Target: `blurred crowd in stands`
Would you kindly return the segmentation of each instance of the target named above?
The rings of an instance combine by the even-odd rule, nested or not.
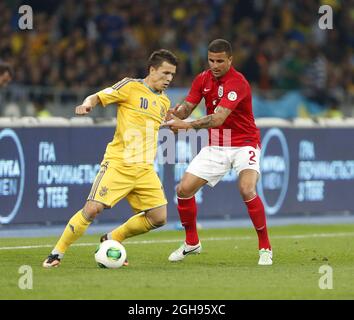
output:
[[[196,74],[206,67],[207,47],[210,40],[223,37],[232,43],[234,51],[234,66],[246,76],[255,89],[301,90],[307,96],[321,104],[337,103],[347,94],[354,94],[353,76],[354,72],[354,0],[173,0],[87,0],[73,1],[41,0],[17,1],[1,0],[0,5],[0,58],[14,66],[13,83],[37,86],[52,86],[63,88],[105,87],[114,83],[125,76],[144,77],[146,59],[153,50],[163,47],[175,52],[181,60],[173,87],[188,87]],[[34,13],[33,30],[18,30],[18,7],[22,4],[31,5]],[[321,30],[317,22],[322,15],[317,12],[322,4],[329,4],[333,10],[333,30]]]

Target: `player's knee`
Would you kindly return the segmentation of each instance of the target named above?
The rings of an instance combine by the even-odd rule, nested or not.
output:
[[[167,216],[160,216],[162,217],[158,217],[154,222],[154,226],[157,228],[164,226],[167,222]]]
[[[167,223],[167,205],[160,207],[147,211],[145,215],[146,215],[146,217],[149,221],[153,227],[157,228],[161,227]]]
[[[254,186],[251,184],[240,184],[239,188],[241,197],[242,197],[244,201],[250,200],[251,199],[256,195],[256,191],[255,186]]]
[[[95,219],[96,216],[103,211],[104,207],[103,204],[97,202],[89,201],[85,204],[83,211],[84,210],[86,216],[91,220]]]
[[[149,217],[148,218],[150,222],[154,227],[158,228],[164,226],[167,222],[167,213],[159,213],[161,214],[151,216]]]
[[[193,196],[193,194],[192,190],[189,190],[189,189],[185,184],[181,183],[179,183],[176,189],[177,197],[182,198],[189,198]]]

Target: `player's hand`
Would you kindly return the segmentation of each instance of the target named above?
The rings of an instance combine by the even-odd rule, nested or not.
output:
[[[173,114],[171,114],[171,120],[166,121],[163,125],[168,127],[175,133],[177,133],[179,129],[184,129],[186,130],[192,128],[190,124],[190,123],[187,122],[180,119]]]
[[[93,107],[85,105],[80,105],[75,108],[75,114],[78,115],[85,115],[89,113],[93,108]]]
[[[166,115],[165,118],[165,122],[169,121],[173,119],[171,115],[178,116],[177,111],[178,113],[178,109],[180,105],[181,104],[177,104],[175,107],[168,110]]]
[[[174,114],[174,110],[173,109],[169,109],[167,112],[166,116],[165,117],[164,122],[166,122],[172,120],[172,115]]]

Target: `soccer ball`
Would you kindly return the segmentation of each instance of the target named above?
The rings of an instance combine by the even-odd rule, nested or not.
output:
[[[117,241],[113,240],[106,240],[99,245],[96,250],[95,254],[95,258],[97,265],[101,268],[118,268],[122,266],[127,256],[126,251],[123,245]]]

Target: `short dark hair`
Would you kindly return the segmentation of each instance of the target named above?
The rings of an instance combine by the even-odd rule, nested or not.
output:
[[[208,47],[208,51],[215,53],[227,52],[225,53],[230,57],[232,54],[232,49],[231,45],[227,40],[221,39],[215,39],[210,43]]]
[[[161,50],[154,51],[150,56],[148,60],[148,63],[147,68],[149,72],[150,68],[150,67],[154,67],[156,69],[161,66],[163,62],[167,62],[177,67],[178,63],[178,59],[177,58],[171,51],[164,49],[159,49]]]
[[[0,75],[5,74],[3,73],[8,72],[11,77],[13,76],[13,72],[12,68],[8,63],[2,62],[0,60]]]

